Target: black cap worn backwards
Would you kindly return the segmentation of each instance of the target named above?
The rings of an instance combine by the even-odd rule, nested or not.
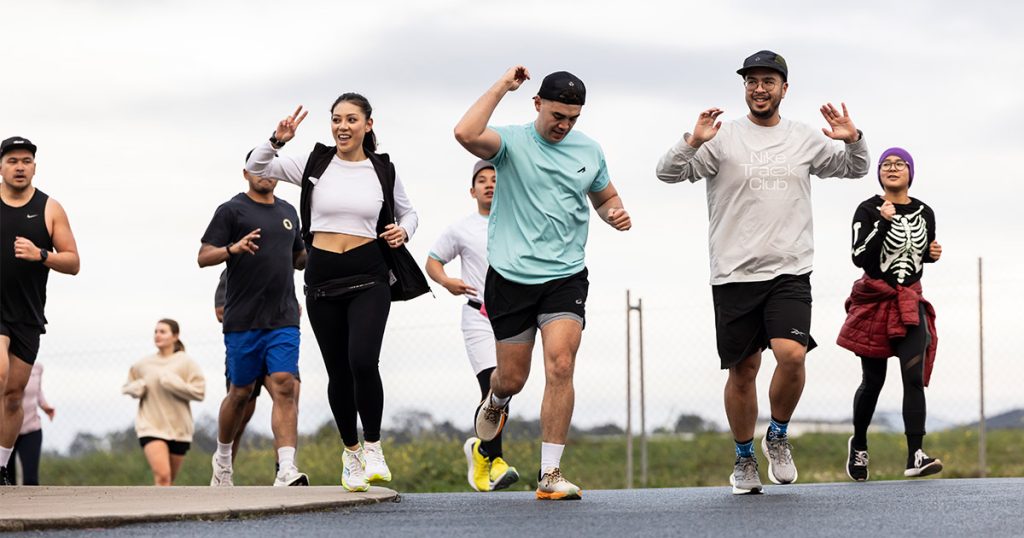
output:
[[[540,89],[537,94],[540,98],[559,102],[572,105],[585,105],[586,89],[583,81],[571,73],[564,71],[560,71],[549,74],[543,79]]]
[[[37,148],[32,142],[25,138],[18,136],[14,136],[0,142],[0,157],[1,157],[11,151],[22,149],[28,150],[35,156]]]
[[[742,68],[736,71],[740,75],[744,77],[749,70],[760,67],[777,71],[781,74],[784,82],[788,80],[788,69],[786,61],[782,56],[769,50],[763,50],[753,54],[745,59]]]

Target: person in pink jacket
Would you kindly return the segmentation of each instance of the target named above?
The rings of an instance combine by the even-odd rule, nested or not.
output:
[[[36,361],[32,368],[29,381],[25,388],[23,400],[23,423],[12,454],[12,460],[16,457],[21,464],[22,474],[21,484],[26,486],[39,485],[39,465],[41,453],[42,439],[41,420],[36,408],[41,409],[52,421],[55,414],[55,408],[48,403],[41,388],[41,379],[43,371],[42,365]],[[12,467],[12,482],[17,483],[17,477]]]

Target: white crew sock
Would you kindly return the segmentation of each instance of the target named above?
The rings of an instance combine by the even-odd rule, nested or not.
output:
[[[510,400],[510,396],[508,397],[497,397],[492,391],[491,396],[491,404],[496,407],[501,408],[505,406]]]
[[[0,467],[6,467],[8,464],[11,456],[13,452],[13,447],[9,448],[0,446]]]
[[[216,455],[220,464],[224,465],[231,465],[231,459],[233,442],[226,443],[222,443],[218,441],[217,444],[217,450]]]
[[[279,468],[283,470],[295,468],[295,458],[296,448],[294,447],[285,446],[277,449]]]
[[[560,468],[560,461],[565,445],[542,442],[541,457],[541,470],[542,474],[554,468]]]

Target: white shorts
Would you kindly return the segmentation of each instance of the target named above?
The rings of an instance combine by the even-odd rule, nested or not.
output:
[[[489,319],[479,311],[464,303],[462,319],[462,328],[467,354],[475,375],[487,369],[496,367],[496,350],[494,334]]]

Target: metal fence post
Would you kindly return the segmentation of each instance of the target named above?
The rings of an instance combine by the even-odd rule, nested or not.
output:
[[[979,333],[979,453],[979,476],[983,478],[987,476],[987,468],[986,455],[987,449],[986,430],[985,407],[984,366],[983,301],[983,280],[982,271],[983,265],[981,256],[978,259],[978,285]]]
[[[633,449],[632,426],[632,405],[631,382],[631,299],[630,290],[626,289],[626,294],[626,407],[626,489],[633,489]]]

